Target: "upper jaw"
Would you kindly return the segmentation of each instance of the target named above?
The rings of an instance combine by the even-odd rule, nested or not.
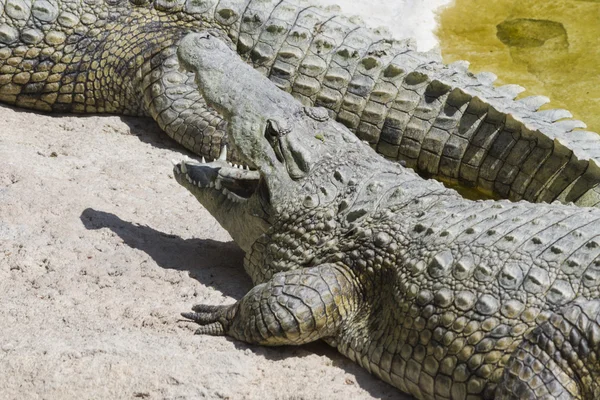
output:
[[[232,202],[243,202],[248,200],[257,189],[260,178],[259,172],[244,166],[230,163],[226,159],[227,150],[225,146],[219,158],[211,162],[206,162],[203,157],[200,162],[187,157],[179,162],[173,161],[175,178],[192,192],[210,190],[214,192],[218,192]]]

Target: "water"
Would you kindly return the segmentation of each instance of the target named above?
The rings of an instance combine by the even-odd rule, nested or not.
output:
[[[571,111],[575,117],[587,123],[589,130],[600,132],[600,6],[600,1],[554,0],[497,0],[489,3],[476,0],[456,0],[451,6],[441,10],[439,18],[440,26],[436,32],[445,61],[468,60],[473,71],[491,71],[499,76],[498,84],[516,83],[528,88],[522,95],[546,95],[553,101],[547,108],[565,108]]]

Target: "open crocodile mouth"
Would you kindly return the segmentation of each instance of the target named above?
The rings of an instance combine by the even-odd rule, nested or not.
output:
[[[218,159],[207,163],[203,157],[201,162],[187,158],[179,162],[173,161],[175,178],[181,182],[186,181],[192,186],[202,190],[212,190],[226,196],[230,201],[237,202],[244,202],[257,190],[260,180],[260,176],[259,172],[248,167],[234,164],[226,161],[227,153],[227,149],[225,145]]]

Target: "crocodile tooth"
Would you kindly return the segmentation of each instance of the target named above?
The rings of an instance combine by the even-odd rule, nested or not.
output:
[[[181,161],[180,165],[181,171],[182,173],[186,174],[187,172],[187,168],[185,162],[186,161]]]
[[[227,155],[227,145],[224,145],[222,150],[219,156],[219,160],[224,161],[226,161]]]
[[[234,203],[237,203],[243,201],[237,195],[225,188],[223,188],[222,193],[226,196],[228,200]]]
[[[204,165],[206,162],[206,160],[204,156],[203,156],[201,160],[201,161]]]
[[[181,168],[178,161],[174,160],[176,159],[171,159],[171,162],[172,164],[175,168],[177,172],[177,173],[181,173]]]
[[[214,185],[215,189],[217,190],[221,190],[221,182],[218,180],[217,180]]]

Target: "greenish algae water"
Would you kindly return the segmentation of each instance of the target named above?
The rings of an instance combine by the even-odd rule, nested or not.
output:
[[[440,24],[437,33],[444,60],[448,63],[459,60],[469,60],[473,72],[490,71],[499,76],[497,84],[515,83],[524,86],[528,90],[519,96],[544,95],[551,99],[551,103],[543,108],[565,108],[588,125],[588,130],[600,132],[600,0],[497,0],[493,1],[471,0],[457,0],[438,15]]]

